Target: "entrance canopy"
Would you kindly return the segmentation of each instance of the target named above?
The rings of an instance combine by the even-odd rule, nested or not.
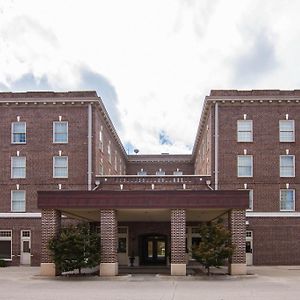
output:
[[[219,216],[232,209],[244,209],[248,208],[248,191],[208,191],[204,190],[198,191],[176,190],[156,191],[60,191],[38,192],[38,207],[41,209],[58,209],[66,215],[91,221],[99,221],[99,210],[104,209],[114,209],[118,211],[118,221],[170,221],[170,209],[186,209],[187,215],[187,221],[209,221]]]

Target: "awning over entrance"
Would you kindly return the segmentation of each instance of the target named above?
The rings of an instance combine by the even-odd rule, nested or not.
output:
[[[249,197],[248,191],[235,190],[221,191],[210,191],[202,190],[198,191],[188,190],[161,190],[147,191],[143,191],[46,191],[38,192],[38,208],[43,209],[86,208],[111,209],[132,208],[138,209],[139,208],[170,208],[182,208],[187,209],[191,208],[222,209],[248,209]]]

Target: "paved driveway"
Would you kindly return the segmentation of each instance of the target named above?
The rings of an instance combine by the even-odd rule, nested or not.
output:
[[[249,272],[256,275],[236,277],[218,275],[210,278],[202,277],[193,277],[175,278],[168,276],[142,275],[124,276],[120,276],[114,279],[105,279],[97,277],[93,278],[77,279],[47,279],[37,276],[39,269],[31,267],[18,267],[0,268],[0,298],[5,300],[14,299],[32,300],[37,299],[46,300],[50,299],[61,300],[85,300],[94,299],[121,300],[125,299],[132,300],[167,300],[175,299],[179,300],[192,299],[228,299],[232,300],[237,299],[262,299],[267,300],[286,299],[291,300],[295,299],[300,300],[300,267],[253,267],[249,268]]]

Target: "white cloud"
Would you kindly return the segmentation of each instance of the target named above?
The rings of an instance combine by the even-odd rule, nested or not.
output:
[[[81,69],[83,65],[107,79],[115,89],[118,96],[117,106],[119,110],[123,127],[119,134],[124,143],[129,142],[139,149],[141,153],[159,152],[187,152],[193,143],[202,107],[202,101],[210,89],[227,88],[298,88],[299,80],[298,72],[300,61],[298,54],[300,50],[299,34],[300,22],[297,14],[300,9],[300,1],[262,1],[256,0],[241,1],[227,0],[211,1],[182,0],[126,1],[17,1],[9,2],[0,0],[0,82],[9,85],[26,74],[31,73],[37,78],[46,77],[52,87],[58,89],[75,89],[81,86]],[[262,69],[255,67],[248,70],[248,64],[242,64],[246,56],[250,68],[253,57],[257,63],[268,53],[262,51],[264,45],[270,46],[276,59],[270,59],[268,63],[278,63],[278,68],[265,67],[263,76],[255,76]],[[159,145],[159,134],[163,130],[173,143],[172,145]],[[237,70],[244,72],[246,78],[257,78],[257,80],[236,81]],[[269,44],[259,39],[268,38]],[[255,56],[250,56],[252,51],[256,51]]]

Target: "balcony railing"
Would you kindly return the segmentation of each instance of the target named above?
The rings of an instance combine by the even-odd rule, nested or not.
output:
[[[187,175],[144,175],[142,176],[138,175],[134,175],[112,176],[105,175],[103,176],[96,176],[96,180],[95,182],[99,189],[139,189],[166,189],[170,188],[179,189],[187,189],[191,188],[196,189],[207,189],[211,182],[211,176]]]

